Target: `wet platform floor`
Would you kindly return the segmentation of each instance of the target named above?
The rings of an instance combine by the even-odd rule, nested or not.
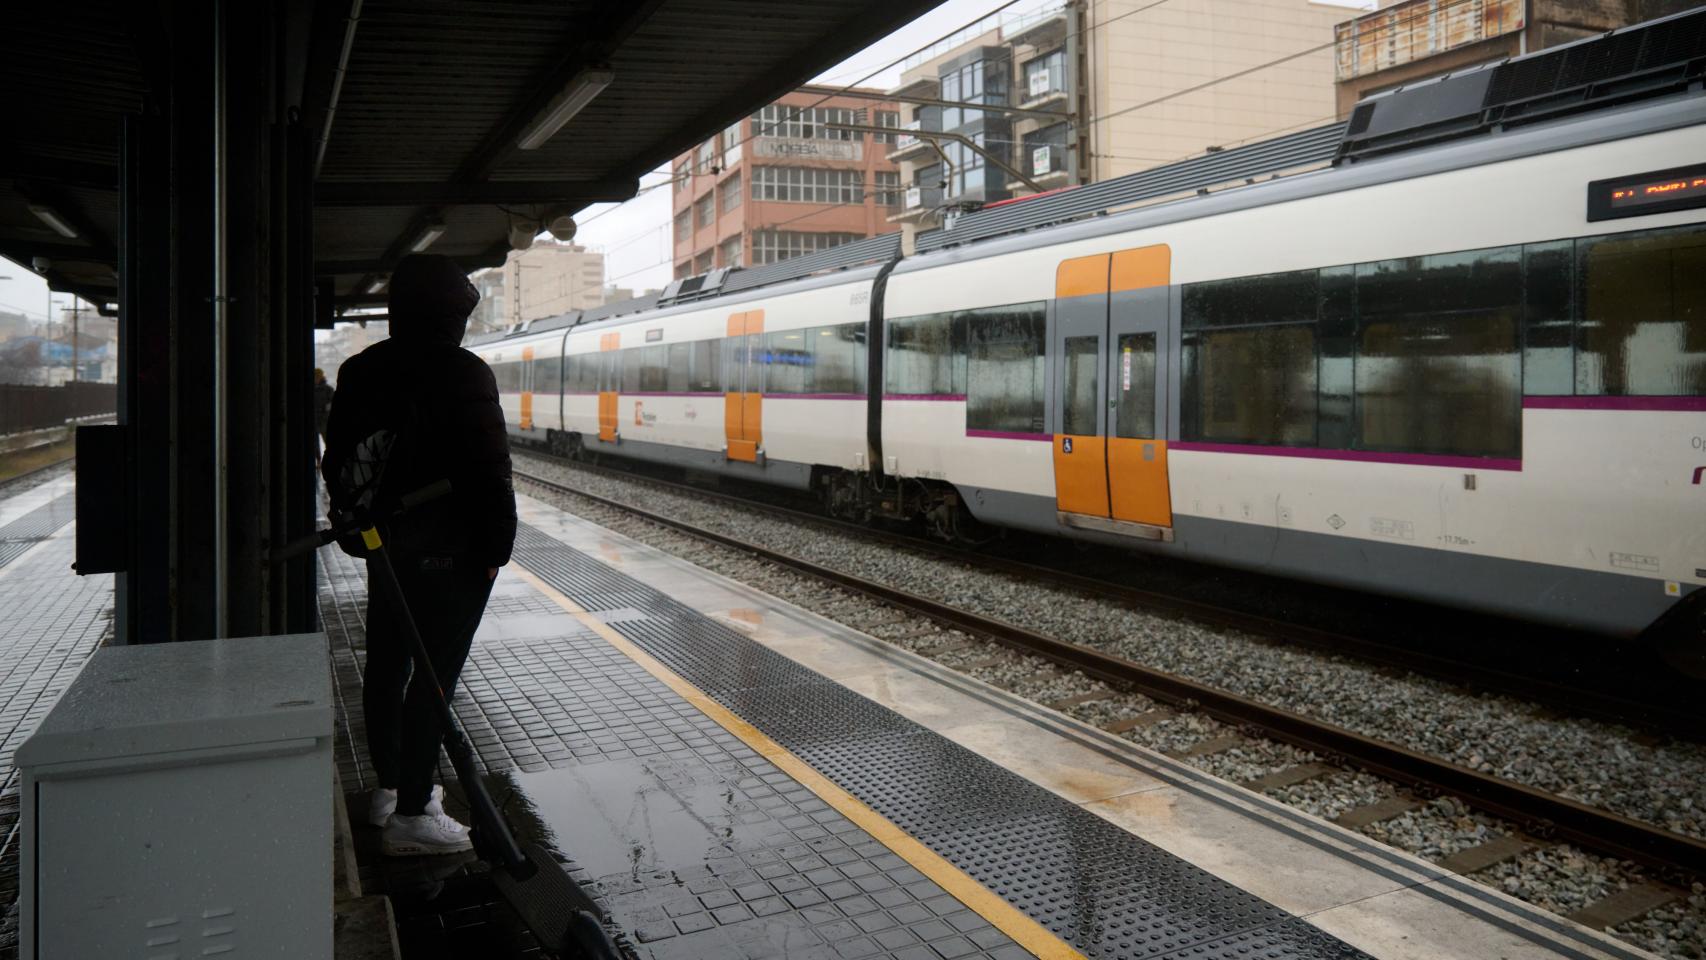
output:
[[[1415,860],[1236,788],[527,499],[515,566],[500,577],[456,706],[513,824],[563,853],[601,895],[637,956],[955,957],[960,956],[1235,957],[1642,956],[1529,908]],[[530,941],[472,862],[376,857],[376,830],[357,828],[364,883],[393,894],[406,957],[529,955]],[[338,761],[353,810],[364,809],[366,780],[359,714],[361,568],[342,557],[328,557],[323,604],[343,701]]]

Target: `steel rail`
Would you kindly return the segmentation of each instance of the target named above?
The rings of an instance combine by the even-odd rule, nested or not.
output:
[[[75,456],[69,456],[64,458],[4,479],[0,481],[0,493],[4,493],[6,489],[15,484],[32,478],[44,473],[62,466],[75,460]]]
[[[973,633],[1163,702],[1199,710],[1225,723],[1255,728],[1266,736],[1366,770],[1425,794],[1450,793],[1471,806],[1517,824],[1533,836],[1561,840],[1676,875],[1706,875],[1706,842],[1459,765],[1290,711],[1274,707],[1087,647],[974,613],[627,503],[518,471],[516,477],[547,489],[619,510],[709,542],[736,549],[959,630]]]
[[[635,472],[575,461],[573,468],[620,480],[653,484],[668,491],[748,509],[763,509],[771,515],[906,549],[1076,591],[1142,611],[1185,618],[1208,626],[1240,630],[1268,640],[1351,657],[1378,666],[1406,670],[1478,691],[1489,691],[1525,699],[1560,711],[1698,741],[1706,741],[1706,715],[1628,699],[1381,642],[1247,611],[1007,557],[992,555],[922,537],[877,528],[767,501],[708,489]],[[556,462],[568,462],[546,454],[528,454]]]

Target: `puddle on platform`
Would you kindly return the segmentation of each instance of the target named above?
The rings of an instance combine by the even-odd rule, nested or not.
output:
[[[520,795],[509,807],[510,816],[537,820],[538,837],[597,879],[621,874],[646,887],[684,867],[699,866],[715,856],[724,855],[747,804],[702,765],[685,766],[672,761],[618,759],[563,769],[507,775]],[[529,809],[522,813],[523,797]]]

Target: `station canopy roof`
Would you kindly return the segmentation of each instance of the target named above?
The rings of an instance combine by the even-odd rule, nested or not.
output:
[[[634,195],[639,177],[928,10],[942,0],[508,0],[321,0],[290,5],[286,33],[300,34],[296,61],[285,65],[316,155],[315,259],[317,276],[331,280],[340,305],[383,301],[367,290],[428,233],[437,234],[429,250],[458,258],[470,269],[502,262],[512,224]],[[22,5],[0,35],[0,64],[9,127],[0,156],[0,254],[28,269],[41,256],[51,286],[106,304],[117,299],[118,169],[122,119],[164,89],[171,43],[157,5],[69,2]],[[563,127],[536,149],[517,149],[520,137],[555,106],[607,77],[610,82]]]

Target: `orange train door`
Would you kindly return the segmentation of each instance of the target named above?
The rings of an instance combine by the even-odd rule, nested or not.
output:
[[[725,439],[728,459],[755,463],[762,443],[762,370],[758,361],[762,355],[764,310],[731,313],[727,322],[728,347],[725,356]]]
[[[617,393],[620,371],[619,362],[620,332],[604,333],[600,338],[598,410],[599,440],[612,443],[617,440]]]
[[[1059,413],[1053,453],[1059,520],[1065,525],[1151,539],[1170,540],[1172,519],[1166,458],[1167,370],[1170,252],[1160,245],[1064,261],[1057,268],[1056,328],[1051,342]]]
[[[519,409],[519,425],[522,430],[531,430],[533,426],[532,408],[533,404],[533,370],[534,348],[530,346],[522,349],[521,373]]]

